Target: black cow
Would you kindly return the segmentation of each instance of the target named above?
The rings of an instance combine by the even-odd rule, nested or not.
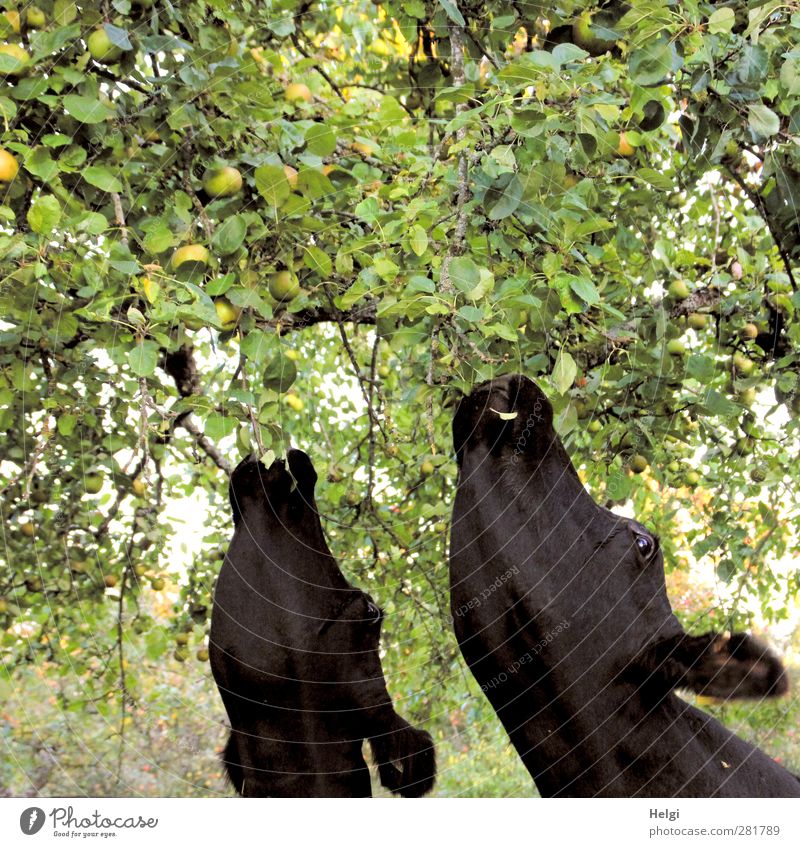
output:
[[[307,454],[291,449],[285,461],[277,460],[268,469],[252,456],[240,463],[231,476],[230,495],[235,531],[216,585],[210,637],[211,666],[233,729],[223,757],[233,786],[244,796],[371,796],[370,774],[362,753],[363,739],[369,740],[383,786],[404,796],[420,796],[431,790],[435,776],[435,757],[431,735],[413,727],[394,711],[384,680],[378,651],[382,614],[369,596],[348,583],[326,545],[314,497],[316,474]]]
[[[735,736],[714,719],[675,696],[674,689],[682,687],[719,698],[783,695],[789,688],[781,662],[751,636],[687,635],[673,614],[666,592],[662,552],[657,538],[642,525],[600,507],[585,490],[553,428],[553,409],[541,390],[527,377],[512,375],[485,382],[460,402],[452,425],[460,475],[453,516],[450,559],[451,603],[456,634],[465,660],[488,697],[542,796],[800,796],[800,782],[764,753]]]

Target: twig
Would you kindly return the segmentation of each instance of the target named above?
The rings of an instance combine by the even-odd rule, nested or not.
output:
[[[115,214],[116,222],[119,228],[121,242],[127,247],[129,243],[128,232],[125,218],[120,196],[120,194],[116,192],[111,193]]]
[[[761,196],[758,191],[751,188],[732,166],[726,165],[727,171],[753,204],[766,224],[769,230],[783,263],[793,291],[797,291],[797,283],[793,275],[790,257],[783,246],[780,235],[775,228]]]
[[[375,456],[376,445],[375,432],[371,415],[369,430],[368,469],[368,475],[367,498],[370,504],[372,503],[373,490],[374,486]],[[372,350],[372,354],[370,368],[370,378],[368,392],[368,405],[372,407],[375,388],[377,383],[376,377],[378,353],[380,342],[380,335],[376,332]]]
[[[253,430],[253,434],[257,445],[259,458],[264,454],[264,447],[259,423],[252,404],[247,403],[247,410]],[[246,357],[240,346],[239,370],[243,392],[247,393],[249,391],[246,373]]]
[[[189,415],[181,419],[180,426],[193,436],[197,444],[212,460],[216,465],[228,475],[232,474],[232,469],[229,463],[214,444],[201,432],[193,420]]]
[[[330,308],[338,327],[343,346],[352,365],[354,372],[367,405],[367,409],[370,420],[374,425],[378,427],[385,440],[389,440],[382,425],[373,408],[370,391],[365,386],[365,381],[361,373],[357,359],[347,336],[344,326],[344,321],[338,309],[335,305],[329,293],[326,290],[326,295],[328,299]],[[371,385],[373,381],[367,381]]]
[[[346,100],[341,89],[333,80],[330,76],[321,66],[317,58],[314,68],[323,78],[344,103]],[[300,42],[296,32],[293,32],[291,38],[293,43],[296,48],[305,58],[312,59],[312,57],[304,48]]]
[[[211,239],[213,232],[213,226],[206,213],[205,208],[194,190],[191,181],[191,156],[190,151],[192,144],[191,139],[187,138],[181,146],[181,154],[183,162],[182,182],[184,189],[191,199],[194,206],[197,211],[200,221],[206,234],[207,239]]]
[[[450,275],[450,266],[452,259],[463,252],[467,226],[467,214],[466,205],[470,195],[469,186],[468,153],[461,148],[458,154],[458,186],[456,198],[456,207],[457,213],[455,230],[442,265],[440,276],[440,290],[446,294],[453,294],[455,290]],[[449,26],[451,49],[453,82],[456,88],[462,87],[465,83],[464,58],[464,34],[461,26],[451,22]],[[456,131],[456,143],[460,144],[465,141],[467,133],[466,125],[462,123]],[[463,103],[457,103],[456,110],[457,119],[468,107]]]

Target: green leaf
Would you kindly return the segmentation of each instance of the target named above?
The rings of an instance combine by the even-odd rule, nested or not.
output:
[[[590,305],[594,305],[600,302],[600,296],[593,282],[585,277],[570,276],[569,284],[572,291],[585,302]]]
[[[58,432],[65,437],[69,437],[75,429],[77,422],[77,418],[74,414],[64,413],[59,416],[57,423]]]
[[[115,192],[119,193],[123,190],[123,186],[111,169],[105,166],[89,166],[81,172],[83,179],[89,184],[106,192]]]
[[[408,239],[410,246],[415,255],[419,257],[423,255],[427,249],[429,241],[427,233],[423,227],[416,224],[410,228]]]
[[[145,377],[152,375],[155,370],[158,359],[158,345],[154,342],[150,340],[144,340],[136,345],[129,357],[129,365],[132,371],[136,376]]]
[[[367,197],[358,203],[355,208],[355,214],[367,223],[372,223],[376,221],[380,208],[377,199],[373,197]]]
[[[727,7],[718,9],[712,13],[708,20],[708,31],[713,34],[721,34],[730,33],[735,23],[735,13],[732,8]]]
[[[275,338],[275,334],[268,334],[260,330],[251,330],[245,337],[241,343],[241,351],[249,360],[257,364],[261,364],[266,358],[274,343]]]
[[[480,283],[480,271],[478,267],[472,259],[466,256],[459,256],[452,259],[450,263],[449,270],[450,278],[452,282],[460,291],[465,292],[472,290]]]
[[[278,207],[290,194],[291,188],[283,168],[275,165],[263,165],[255,170],[254,177],[257,189],[267,204],[273,207]]]
[[[651,168],[642,168],[637,171],[637,175],[651,186],[660,191],[670,191],[674,189],[675,185],[673,179],[662,172],[657,171]]]
[[[309,153],[320,157],[324,157],[328,156],[334,152],[336,148],[336,133],[329,127],[320,123],[315,123],[305,132],[306,148]]]
[[[133,46],[129,38],[128,31],[109,23],[105,23],[104,28],[105,32],[112,44],[124,51],[132,50]]]
[[[238,423],[238,419],[232,415],[213,412],[206,418],[204,426],[204,434],[213,441],[217,441],[233,433],[236,428]]]
[[[83,124],[97,124],[109,119],[114,113],[97,99],[83,95],[69,94],[63,98],[63,103],[67,113]]]
[[[562,348],[559,353],[554,366],[552,374],[553,385],[560,394],[564,394],[574,383],[577,372],[577,366],[572,356]]]
[[[297,376],[297,370],[294,361],[285,356],[282,352],[280,352],[272,358],[265,368],[263,376],[263,384],[265,388],[283,393],[287,391],[294,382]]]
[[[705,394],[701,407],[701,411],[708,415],[729,418],[739,415],[740,411],[739,407],[726,397],[715,390],[711,389]]]
[[[448,17],[455,23],[462,27],[466,25],[465,20],[456,3],[451,0],[438,0],[439,4],[444,10]]]
[[[57,199],[51,195],[42,195],[34,201],[27,213],[27,221],[33,232],[42,235],[50,235],[55,229],[61,218],[61,205]]]
[[[756,137],[764,139],[776,134],[780,128],[780,120],[777,114],[764,104],[752,104],[748,110],[748,123],[751,130]]]
[[[241,214],[237,214],[225,219],[215,232],[211,243],[213,250],[220,255],[225,256],[234,253],[243,243],[247,230],[247,225],[245,217]]]
[[[523,184],[515,173],[506,185],[497,201],[490,210],[488,216],[492,220],[500,220],[512,214],[518,207],[522,198],[523,188]]]
[[[673,72],[679,69],[684,62],[677,51],[673,42],[667,38],[655,41],[647,46],[633,51],[629,60],[629,70],[632,81],[638,85],[646,87],[660,84]]]
[[[323,279],[330,277],[332,270],[332,260],[322,249],[316,246],[309,246],[304,249],[303,261],[307,268],[316,273]]]

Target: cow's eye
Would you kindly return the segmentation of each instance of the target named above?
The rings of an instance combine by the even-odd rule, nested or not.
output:
[[[645,559],[649,559],[655,551],[656,547],[654,539],[648,535],[636,534],[635,543],[638,551]]]

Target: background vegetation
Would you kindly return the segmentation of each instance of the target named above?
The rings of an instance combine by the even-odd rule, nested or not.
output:
[[[349,577],[372,592],[386,609],[384,666],[400,712],[426,723],[439,739],[443,794],[527,794],[531,786],[460,660],[447,618],[447,524],[455,477],[448,425],[456,392],[500,371],[523,370],[545,386],[558,412],[558,428],[597,499],[634,512],[662,535],[677,610],[694,630],[765,624],[789,648],[798,592],[797,546],[800,198],[800,2],[776,2],[554,2],[250,0],[39,0],[36,6],[2,0],[0,20],[0,389],[2,554],[0,577],[2,790],[13,793],[192,793],[224,790],[214,752],[222,740],[221,711],[204,660],[211,591],[229,529],[225,473],[249,450],[280,455],[289,439],[310,452],[321,474],[318,498],[332,546]],[[796,767],[796,707],[786,702],[763,707],[712,707]]]

